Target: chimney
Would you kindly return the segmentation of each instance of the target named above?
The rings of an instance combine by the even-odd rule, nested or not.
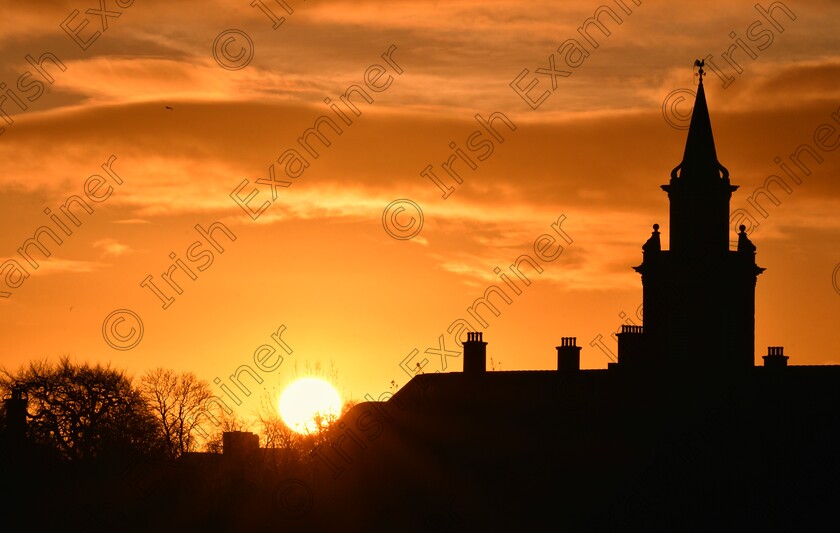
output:
[[[768,354],[762,357],[764,361],[764,366],[770,368],[777,368],[786,367],[787,365],[788,356],[783,355],[784,348],[780,346],[777,347],[768,347]]]
[[[7,430],[10,437],[14,439],[22,439],[26,434],[27,424],[26,420],[27,412],[27,399],[23,390],[15,385],[12,389],[10,398],[4,400],[4,404]]]
[[[227,431],[222,434],[223,440],[223,445],[222,450],[224,457],[232,459],[242,459],[246,458],[259,449],[259,436],[251,432],[237,431]]]
[[[557,358],[558,362],[557,367],[558,371],[575,371],[580,370],[580,355],[581,347],[576,345],[576,337],[563,337],[561,340],[561,345],[556,347],[557,351]]]
[[[618,346],[618,365],[624,368],[635,368],[643,366],[649,366],[654,362],[646,358],[647,352],[645,344],[646,340],[643,326],[622,324],[620,333],[617,334]]]
[[[482,332],[467,332],[468,338],[463,344],[464,364],[463,369],[464,373],[473,375],[486,373],[486,347],[487,343],[482,340]]]

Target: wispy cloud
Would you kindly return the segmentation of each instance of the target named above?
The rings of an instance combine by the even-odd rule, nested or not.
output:
[[[52,258],[38,259],[38,269],[33,269],[24,263],[24,267],[31,276],[38,276],[71,273],[87,273],[97,271],[106,266],[103,262]],[[21,258],[18,256],[10,257],[0,258],[0,263],[11,260],[21,263]]]
[[[133,252],[133,251],[129,246],[122,244],[111,238],[98,240],[92,243],[93,247],[100,250],[103,256],[107,256],[118,257]]]

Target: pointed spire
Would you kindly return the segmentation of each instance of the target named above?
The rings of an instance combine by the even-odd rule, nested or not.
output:
[[[681,169],[679,176],[689,178],[710,176],[720,178],[722,170],[724,178],[728,177],[728,172],[717,159],[710,119],[703,83],[703,61],[697,60],[695,65],[700,67],[699,74],[699,83],[691,119],[683,158],[681,164],[674,170]]]

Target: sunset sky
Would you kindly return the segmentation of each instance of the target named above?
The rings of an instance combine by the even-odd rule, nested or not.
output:
[[[264,383],[244,379],[254,398],[278,392],[308,365],[333,366],[344,398],[377,397],[409,379],[404,367],[428,360],[424,372],[462,370],[450,325],[463,318],[484,332],[495,369],[552,369],[561,337],[577,336],[584,368],[605,368],[610,359],[594,340],[617,352],[611,333],[641,305],[641,279],[631,268],[641,262],[641,246],[658,222],[668,243],[668,199],[660,188],[682,157],[696,77],[693,60],[712,56],[705,83],[718,157],[737,186],[731,209],[743,209],[762,268],[756,291],[756,362],[771,346],[784,346],[792,364],[840,364],[840,154],[840,3],[825,1],[775,3],[767,16],[751,2],[524,2],[475,0],[362,2],[313,0],[219,1],[53,0],[0,5],[0,168],[2,365],[11,370],[30,360],[69,354],[80,361],[108,362],[137,376],[157,365],[196,373],[219,389],[241,365],[249,365]],[[127,309],[142,320],[143,336],[132,349],[116,350],[102,337],[106,316]],[[383,228],[383,213],[394,200],[412,200],[384,217],[409,231],[412,204],[423,210],[423,226],[412,239],[396,239]],[[478,308],[484,327],[467,310],[492,284],[509,291],[510,305],[494,296],[500,315]],[[63,240],[60,245],[39,233],[51,256],[27,247],[37,269],[17,251],[44,226]],[[329,146],[308,135],[315,157],[297,140],[324,115],[341,129],[341,135],[320,122]],[[531,285],[515,279],[508,267],[525,253],[540,262],[542,273],[524,267]],[[778,205],[766,196],[747,200],[772,175],[781,175],[791,190],[772,185]],[[810,174],[795,167],[789,156],[805,143],[818,158],[799,153]],[[116,315],[110,331],[129,337],[130,315]],[[596,13],[609,35],[590,24],[583,34],[577,30]],[[460,185],[441,167],[451,156]],[[497,266],[520,291],[516,295],[494,270]],[[798,173],[800,184],[785,176],[778,162]],[[195,229],[213,227],[214,246]],[[444,189],[422,174],[430,165]],[[161,277],[175,264],[171,277],[180,295]],[[488,131],[476,119],[495,115]],[[441,336],[449,356],[439,356]],[[704,316],[695,317],[702,336]]]

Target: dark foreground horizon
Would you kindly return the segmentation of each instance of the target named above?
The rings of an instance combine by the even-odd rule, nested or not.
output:
[[[671,202],[671,250],[663,249],[657,224],[643,248],[643,263],[634,269],[643,276],[645,326],[624,326],[618,335],[619,359],[604,370],[580,370],[580,350],[574,337],[561,337],[556,371],[487,371],[484,332],[469,332],[463,346],[463,373],[417,375],[387,401],[358,403],[326,432],[305,462],[286,462],[283,450],[259,448],[258,436],[244,432],[225,432],[223,453],[187,453],[175,461],[128,461],[122,455],[93,467],[57,461],[26,441],[24,397],[7,400],[3,450],[9,519],[35,530],[134,531],[201,529],[217,531],[464,531],[547,529],[565,531],[764,531],[827,530],[836,522],[840,472],[840,366],[795,366],[780,346],[769,347],[762,366],[754,366],[755,286],[762,269],[755,264],[756,248],[741,225],[736,250],[729,250],[729,199],[738,186],[730,185],[728,170],[717,160],[702,82],[702,62],[698,62],[701,78],[683,158],[664,187]]]

